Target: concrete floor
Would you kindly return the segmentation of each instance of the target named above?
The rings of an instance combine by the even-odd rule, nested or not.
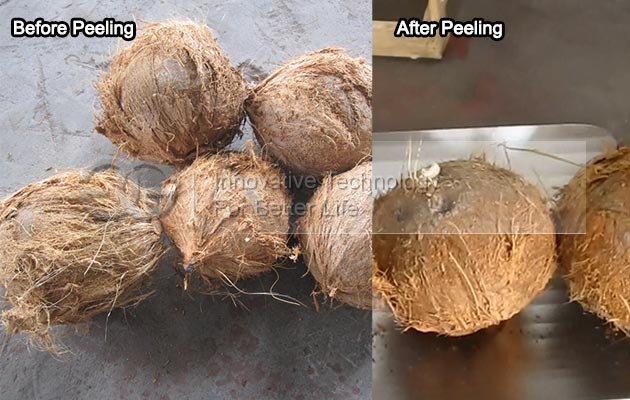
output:
[[[286,264],[275,291],[299,298],[307,307],[290,306],[259,295],[239,298],[249,311],[219,296],[211,297],[183,293],[172,267],[177,261],[172,255],[161,264],[155,280],[156,295],[133,310],[114,312],[107,322],[104,315],[75,330],[63,329],[65,342],[74,353],[61,362],[46,353],[27,348],[21,336],[13,337],[0,361],[0,399],[177,399],[368,399],[371,395],[371,313],[337,305],[315,311],[310,294],[315,285],[302,264]],[[217,31],[219,40],[235,65],[241,66],[249,79],[269,72],[286,58],[327,46],[348,47],[353,54],[369,57],[371,49],[370,2],[329,0],[311,2],[302,0],[226,1],[82,1],[20,2],[8,0],[0,2],[0,15],[5,33],[0,38],[1,63],[0,106],[0,198],[30,182],[71,167],[89,168],[110,163],[116,148],[93,130],[93,115],[98,106],[94,85],[119,43],[114,39],[13,39],[7,34],[11,17],[68,20],[73,17],[160,20],[182,17],[204,22]],[[131,176],[146,186],[155,186],[171,172],[169,168],[142,168]],[[245,284],[250,292],[269,289],[277,277],[271,274]],[[132,160],[121,160],[121,169],[129,171],[141,164]]]
[[[578,122],[599,125],[609,130],[620,139],[630,138],[630,53],[627,41],[629,32],[630,2],[622,0],[597,1],[579,0],[516,0],[512,1],[482,0],[473,1],[453,0],[449,2],[449,16],[458,20],[469,20],[475,17],[504,21],[506,25],[506,38],[499,42],[484,38],[452,38],[443,60],[412,60],[377,57],[374,61],[374,130],[381,131],[544,123],[561,123]]]

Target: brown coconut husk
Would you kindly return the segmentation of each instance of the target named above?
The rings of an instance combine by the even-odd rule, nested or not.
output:
[[[321,292],[330,297],[359,308],[370,309],[372,304],[371,269],[371,257],[372,201],[370,185],[372,166],[370,161],[339,175],[332,177],[326,177],[308,204],[306,213],[300,222],[299,235],[302,251],[309,270],[318,283]]]
[[[71,171],[59,174],[40,182],[31,184],[0,202],[0,280],[5,288],[4,297],[11,307],[2,313],[2,322],[8,333],[26,332],[33,344],[57,353],[63,348],[51,331],[53,326],[80,323],[97,314],[110,311],[114,308],[138,303],[151,293],[145,288],[150,281],[150,274],[163,253],[160,224],[154,216],[157,206],[147,192],[126,179],[110,171],[92,174],[86,171]]]
[[[576,175],[562,191],[557,201],[556,216],[558,227],[558,244],[559,261],[567,280],[571,299],[577,301],[588,311],[594,313],[610,323],[630,337],[630,277],[628,273],[630,266],[630,147],[624,147],[593,159],[582,169]]]
[[[349,170],[362,161],[370,159],[372,126],[371,110],[372,96],[372,69],[363,58],[351,58],[343,49],[327,48],[322,50],[305,54],[283,65],[252,90],[246,102],[246,109],[254,127],[257,139],[266,152],[296,174],[322,177],[330,173],[334,174]]]
[[[555,270],[554,241],[554,226],[546,201],[537,189],[512,172],[492,165],[482,160],[460,160],[440,163],[441,172],[431,183],[416,174],[400,182],[398,186],[375,201],[373,247],[376,263],[372,286],[388,303],[397,321],[403,328],[455,336],[466,335],[508,319],[521,310],[544,288]]]
[[[240,132],[240,125],[245,115],[243,105],[246,94],[245,84],[241,73],[232,66],[208,27],[191,22],[179,22],[154,23],[146,25],[130,47],[120,50],[113,58],[109,72],[102,76],[98,84],[104,114],[98,122],[97,131],[103,134],[131,155],[152,162],[178,164],[194,159],[200,154],[220,149],[231,143],[235,135]]]
[[[287,243],[288,236],[290,199],[285,186],[284,178],[276,166],[258,157],[251,150],[243,153],[226,152],[198,159],[189,167],[178,172],[164,183],[160,205],[164,230],[180,251],[186,271],[196,271],[212,290],[221,282],[231,286],[239,280],[271,270],[276,260],[290,253]]]

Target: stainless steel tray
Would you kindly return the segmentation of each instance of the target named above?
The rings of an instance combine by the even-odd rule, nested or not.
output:
[[[585,313],[578,304],[568,302],[565,285],[558,275],[541,294],[521,313],[500,325],[465,337],[451,338],[411,331],[403,333],[394,323],[388,310],[377,306],[373,313],[373,399],[381,399],[493,399],[525,400],[532,399],[617,399],[630,398],[630,340],[611,331],[605,322]],[[607,146],[615,146],[614,138],[602,128],[586,125],[548,125],[411,132],[374,133],[374,179],[397,174],[411,161],[402,161],[412,140],[412,150],[422,138],[420,155],[412,155],[411,160],[421,166],[429,162],[469,156],[471,152],[483,152],[499,164],[508,163],[501,155],[506,147],[532,149],[579,164],[589,159]],[[510,151],[511,167],[538,184],[551,195],[560,186],[566,183],[579,166],[528,151]]]

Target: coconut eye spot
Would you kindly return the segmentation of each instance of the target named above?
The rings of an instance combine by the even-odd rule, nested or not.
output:
[[[406,220],[408,216],[408,214],[401,206],[394,211],[394,215],[396,219],[398,222],[402,222]]]
[[[456,201],[440,196],[432,196],[429,201],[431,205],[430,206],[431,210],[434,214],[445,215],[451,213],[454,209],[456,205]]]

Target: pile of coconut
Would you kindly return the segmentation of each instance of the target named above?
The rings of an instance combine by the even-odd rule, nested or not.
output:
[[[74,170],[31,184],[0,202],[0,278],[9,307],[2,312],[2,321],[8,333],[26,332],[33,343],[55,352],[62,350],[54,326],[82,323],[94,315],[137,304],[152,294],[151,275],[165,251],[164,235],[182,255],[179,264],[185,272],[184,289],[191,274],[200,277],[208,292],[269,271],[282,259],[296,252],[290,248],[290,211],[294,194],[286,187],[286,173],[308,176],[323,181],[301,222],[299,235],[306,261],[322,293],[359,308],[371,307],[370,267],[371,200],[369,191],[371,142],[371,68],[364,59],[350,57],[343,49],[326,49],[306,54],[282,65],[264,81],[248,87],[240,71],[231,64],[209,27],[191,22],[148,23],[132,44],[115,53],[110,68],[97,82],[103,111],[97,118],[96,130],[111,140],[123,152],[138,159],[177,166],[177,172],[163,183],[160,195],[143,188],[111,170],[97,173]],[[261,149],[228,150],[249,116]],[[349,199],[359,212],[326,212]],[[340,180],[359,181],[359,186],[338,188]]]
[[[248,86],[239,70],[233,66],[209,28],[189,21],[147,24],[133,44],[118,51],[98,85],[103,110],[95,128],[133,158],[178,166],[178,171],[165,181],[158,195],[111,171],[93,173],[74,169],[31,184],[0,201],[0,278],[8,306],[0,317],[8,333],[26,332],[34,344],[56,352],[62,349],[53,327],[81,323],[95,315],[137,304],[152,294],[151,276],[165,251],[164,235],[179,252],[186,290],[191,274],[200,278],[209,292],[273,270],[279,261],[295,253],[291,248],[291,211],[296,192],[286,184],[288,175],[314,177],[319,183],[297,225],[296,234],[303,257],[321,295],[365,310],[371,308],[373,288],[390,307],[397,322],[406,329],[460,336],[500,323],[522,310],[545,286],[556,269],[556,227],[558,231],[558,259],[568,279],[571,297],[630,335],[630,281],[625,271],[630,262],[630,149],[622,148],[591,161],[563,190],[557,203],[555,227],[548,200],[532,185],[513,172],[478,159],[448,161],[437,165],[431,176],[415,172],[373,203],[371,195],[371,68],[367,62],[333,47],[308,53],[286,62],[260,83]],[[249,120],[260,148],[235,151],[229,147]]]

